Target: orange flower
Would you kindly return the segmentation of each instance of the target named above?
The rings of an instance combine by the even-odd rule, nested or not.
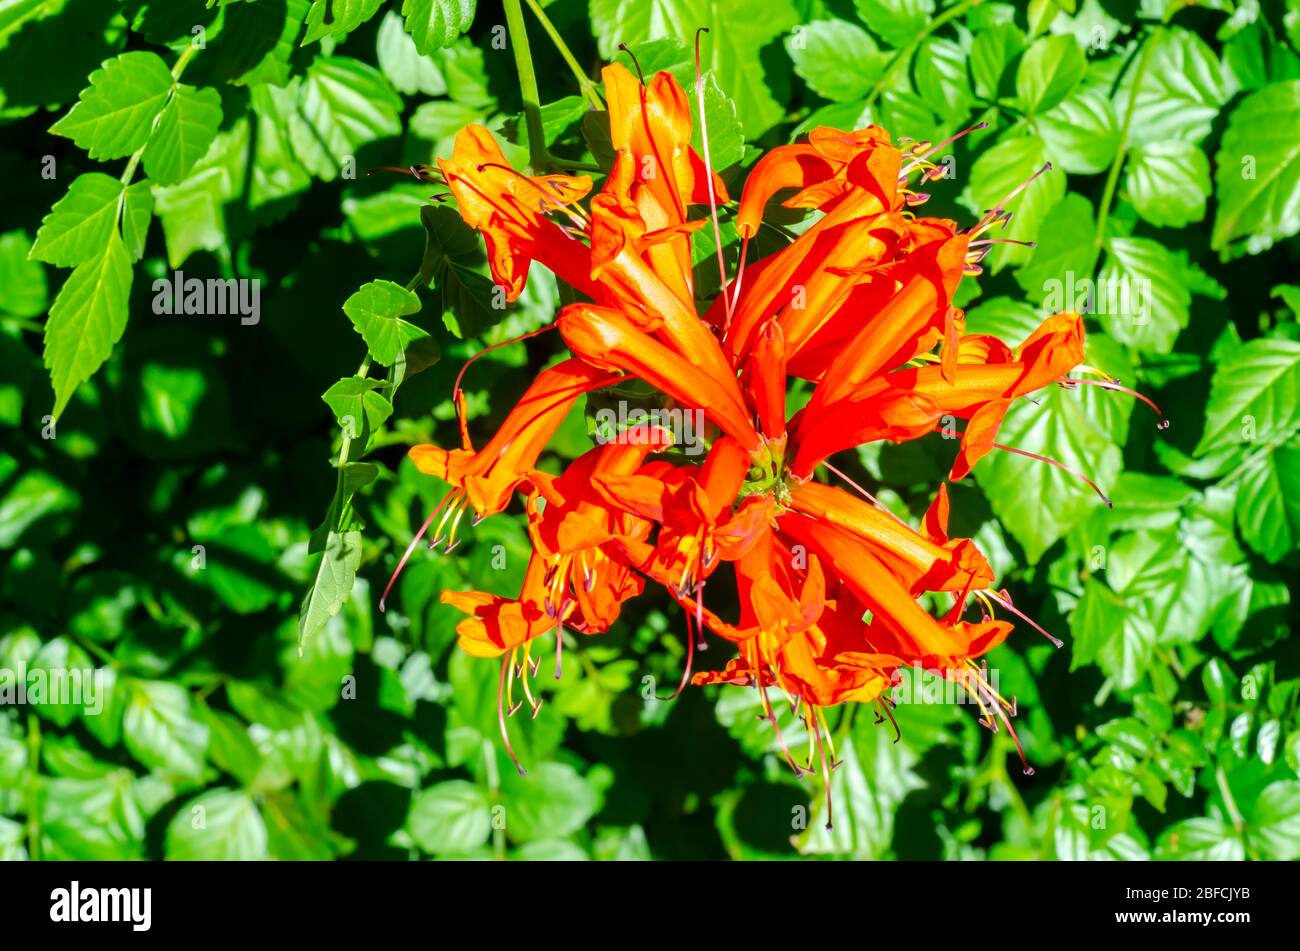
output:
[[[515,679],[536,711],[530,684],[532,640],[554,631],[558,668],[565,630],[604,632],[649,579],[684,607],[687,632],[686,682],[754,685],[763,715],[781,737],[768,688],[793,698],[814,745],[803,765],[785,751],[796,772],[831,769],[835,757],[824,707],[874,701],[892,719],[887,691],[905,666],[924,667],[967,688],[990,723],[1015,711],[985,680],[976,662],[1011,633],[1012,623],[994,617],[995,606],[1032,624],[994,584],[994,572],[972,539],[948,537],[948,493],[942,485],[918,530],[890,512],[828,462],[833,453],[878,440],[899,442],[929,435],[946,415],[967,421],[950,477],[957,479],[994,447],[998,428],[1013,401],[1051,384],[1121,386],[1066,377],[1083,360],[1083,324],[1076,313],[1051,316],[1017,348],[988,335],[967,335],[955,292],[996,241],[979,236],[1008,217],[1002,201],[971,229],[914,213],[927,197],[911,188],[911,176],[935,177],[931,156],[946,143],[896,146],[882,129],[813,129],[806,142],[774,149],[752,168],[734,216],[742,247],[736,272],[702,316],[696,309],[691,240],[710,219],[689,214],[705,203],[714,222],[729,200],[723,183],[691,148],[691,103],[671,75],[659,72],[645,86],[619,65],[604,69],[614,161],[600,190],[582,207],[591,182],[574,176],[527,176],[509,168],[486,130],[470,126],[440,167],[464,220],[483,233],[493,274],[516,297],[536,259],[588,299],[562,308],[554,323],[574,357],[541,373],[484,449],[472,450],[457,384],[463,448],[414,447],[416,465],[452,485],[435,538],[453,541],[466,505],[482,516],[501,511],[517,488],[524,494],[534,550],[519,597],[447,591],[442,598],[468,614],[457,629],[463,648],[481,656],[503,655],[499,709],[502,738]],[[627,378],[646,382],[682,411],[700,410],[713,442],[700,466],[669,456],[671,434],[593,448],[555,477],[536,470],[539,454],[580,395]],[[821,213],[788,247],[746,266],[748,248],[770,201],[794,188],[784,205]],[[724,669],[691,675],[695,644],[706,628],[737,647]],[[706,584],[729,564],[735,576],[734,622],[704,605]],[[786,403],[794,377],[812,384],[804,407],[789,417]],[[946,614],[934,618],[917,599],[932,595],[952,599]],[[814,480],[819,469],[838,477],[862,498]],[[973,602],[983,610],[978,621],[965,618]]]

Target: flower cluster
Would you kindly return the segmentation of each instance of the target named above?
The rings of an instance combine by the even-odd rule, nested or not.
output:
[[[465,651],[501,659],[501,728],[524,699],[537,706],[527,678],[536,674],[535,640],[552,635],[558,663],[565,630],[591,635],[608,630],[626,600],[657,583],[685,609],[688,682],[750,685],[778,736],[774,697],[792,702],[815,741],[805,762],[784,751],[795,772],[829,771],[835,760],[823,708],[846,702],[889,704],[887,690],[905,667],[921,667],[962,685],[980,705],[988,726],[1009,725],[1015,707],[990,687],[978,660],[1012,632],[1007,616],[1021,617],[973,540],[948,534],[948,494],[942,486],[919,527],[907,525],[829,463],[835,453],[878,440],[911,441],[964,419],[950,478],[959,479],[997,444],[998,427],[1012,402],[1048,385],[1090,382],[1067,377],[1084,359],[1084,324],[1075,312],[1050,316],[1017,348],[989,335],[968,334],[953,293],[997,240],[980,235],[1011,217],[1000,204],[970,229],[914,212],[927,196],[909,186],[940,177],[931,158],[944,143],[894,143],[883,129],[813,129],[806,142],[773,149],[753,166],[736,206],[721,179],[691,146],[691,114],[685,90],[666,72],[644,83],[619,64],[603,70],[615,162],[597,194],[589,177],[558,174],[531,177],[511,168],[487,129],[473,125],[461,131],[451,157],[424,171],[445,183],[464,220],[484,236],[493,278],[515,300],[535,260],[573,288],[581,302],[563,307],[554,323],[573,356],[541,372],[487,444],[473,448],[458,386],[462,447],[415,446],[409,453],[419,469],[453,486],[416,539],[438,520],[433,542],[454,546],[462,514],[488,517],[522,494],[534,550],[519,596],[446,590],[441,599],[466,613],[456,632]],[[671,451],[671,435],[663,428],[596,446],[555,477],[537,469],[539,454],[581,396],[631,379],[652,387],[673,406],[703,413],[710,444],[699,464]],[[736,273],[706,307],[696,300],[691,236],[711,225],[720,249],[718,206],[731,206],[742,247]],[[793,190],[783,205],[813,211],[812,222],[784,249],[745,264],[770,200]],[[691,654],[704,629],[732,643],[736,653],[723,670],[691,675]],[[739,615],[725,619],[705,606],[705,587],[718,571],[733,571]],[[952,605],[936,618],[917,601],[931,591]],[[855,492],[817,481],[818,471],[836,476]],[[795,413],[786,404],[795,386],[807,400]]]

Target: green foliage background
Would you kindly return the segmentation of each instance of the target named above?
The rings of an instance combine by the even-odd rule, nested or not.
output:
[[[866,711],[837,720],[836,826],[827,832],[818,788],[783,771],[748,691],[694,688],[672,704],[647,698],[647,685],[674,685],[683,665],[682,618],[646,596],[609,635],[576,643],[539,716],[510,723],[528,778],[516,776],[495,735],[496,665],[459,654],[441,588],[517,591],[528,552],[520,514],[487,519],[452,556],[417,554],[381,615],[376,595],[442,487],[403,461],[409,443],[455,441],[450,382],[471,352],[550,321],[562,292],[541,272],[515,307],[493,310],[480,242],[420,184],[363,170],[432,160],[467,121],[487,122],[518,166],[530,159],[513,39],[497,4],[446,0],[0,0],[0,436],[0,669],[98,668],[111,688],[103,712],[47,703],[0,706],[0,858],[516,857],[1295,858],[1300,855],[1300,665],[1292,601],[1300,531],[1300,242],[1300,4],[1297,0],[945,2],[914,0],[554,0],[543,8],[587,77],[627,42],[646,69],[669,68],[691,82],[689,41],[704,27],[711,152],[736,192],[758,152],[818,125],[881,124],[895,134],[937,140],[982,119],[991,125],[959,142],[928,210],[969,222],[1050,158],[1056,167],[1017,197],[1008,236],[1039,241],[1035,250],[1002,245],[962,293],[971,328],[1019,339],[1043,315],[1055,282],[1100,277],[1149,282],[1150,310],[1092,315],[1089,361],[1155,398],[1173,421],[1169,431],[1129,396],[1093,389],[1053,392],[1014,411],[1001,440],[1086,470],[1115,500],[1113,511],[1062,471],[1004,453],[954,489],[955,529],[977,536],[1022,608],[1068,641],[1060,652],[1026,626],[990,657],[1037,772],[1023,777],[1008,736],[983,731],[970,707],[900,705],[901,742]],[[525,3],[547,149],[563,163],[603,161],[592,84],[580,85]],[[904,516],[917,518],[948,467],[953,444],[934,440],[862,452],[853,472]],[[261,321],[155,315],[151,283],[173,273],[261,280]],[[485,434],[553,353],[547,337],[495,351],[469,372],[474,427]],[[556,439],[551,468],[590,445],[579,413]],[[717,286],[706,230],[697,249],[701,287]]]

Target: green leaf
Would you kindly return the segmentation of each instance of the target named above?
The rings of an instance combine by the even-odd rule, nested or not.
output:
[[[221,98],[217,90],[178,84],[145,148],[143,160],[146,173],[159,184],[167,185],[179,182],[208,151],[218,132],[222,119]]]
[[[1098,277],[1095,298],[1096,312],[1111,336],[1135,347],[1160,353],[1170,352],[1180,332],[1188,324],[1191,293],[1186,283],[1176,277],[1182,270],[1179,260],[1162,243],[1146,238],[1114,238],[1106,243],[1107,257]]]
[[[89,378],[106,360],[125,329],[127,318],[127,306],[132,276],[130,262],[121,238],[113,230],[103,251],[77,266],[65,283],[54,303],[45,326],[44,362],[50,373],[55,395],[54,416],[61,415],[77,386]]]
[[[1293,132],[1300,124],[1300,79],[1265,87],[1246,98],[1233,110],[1216,159],[1215,193],[1218,204],[1212,236],[1212,247],[1219,251],[1257,253],[1300,231],[1300,140]]]
[[[153,214],[154,202],[151,183],[147,180],[142,180],[126,189],[121,224],[123,240],[130,259],[133,263],[142,257],[144,253],[148,230]]]
[[[1158,638],[1155,626],[1149,618],[1131,608],[1125,597],[1090,578],[1085,584],[1084,592],[1070,618],[1074,640],[1071,645],[1071,670],[1088,663],[1095,663],[1124,690],[1135,686],[1149,667]]]
[[[977,33],[971,45],[969,63],[975,91],[981,98],[989,100],[997,98],[1002,77],[1007,67],[1025,47],[1025,38],[1023,33],[1012,21],[995,24]]]
[[[267,828],[258,807],[245,792],[221,788],[207,791],[184,805],[166,827],[165,858],[175,861],[255,861],[267,858]]]
[[[1205,430],[1195,452],[1199,456],[1228,445],[1250,444],[1257,440],[1281,439],[1300,424],[1300,343],[1281,339],[1256,339],[1243,344],[1216,368],[1206,409]]]
[[[1049,158],[1045,141],[1037,136],[1029,135],[1002,140],[982,154],[976,161],[972,170],[969,207],[977,214],[994,207],[1045,165]],[[1066,184],[1063,172],[1050,170],[1040,175],[1008,204],[1015,216],[1008,227],[998,235],[1025,241],[1035,241],[1041,223],[1048,210],[1065,195]],[[1013,245],[1000,245],[986,260],[995,272],[1008,264],[1021,264],[1028,258],[1029,249]]]
[[[356,58],[317,57],[309,68],[300,89],[298,105],[300,120],[289,124],[289,135],[295,151],[314,173],[327,180],[333,179],[349,158],[354,158],[359,147],[376,139],[400,134],[402,102],[382,74]]]
[[[502,320],[506,315],[504,290],[497,287],[471,264],[477,257],[477,236],[464,225],[452,208],[425,206],[420,209],[420,219],[426,230],[426,243],[421,272],[425,280],[440,294],[443,322],[452,333],[462,339],[480,335]]]
[[[871,30],[893,47],[901,48],[906,46],[922,33],[934,14],[935,0],[854,0],[859,15]]]
[[[1246,831],[1247,842],[1266,860],[1291,861],[1300,858],[1300,781],[1285,780],[1272,783],[1262,791],[1252,810]]]
[[[402,7],[407,32],[411,35],[420,54],[427,56],[435,50],[448,46],[459,36],[468,30],[475,16],[476,0],[404,0]]]
[[[364,285],[344,303],[343,309],[365,341],[370,352],[376,361],[386,366],[392,365],[411,340],[429,336],[421,328],[400,318],[420,311],[420,301],[415,293],[391,281],[379,280]]]
[[[1055,165],[1072,174],[1098,174],[1109,168],[1120,147],[1120,127],[1112,103],[1104,91],[1096,86],[1086,86],[1077,90],[1054,108],[1034,118],[1031,125],[1046,143],[1046,153]]]
[[[1205,154],[1195,145],[1184,142],[1171,141],[1152,143],[1133,150],[1126,164],[1126,193],[1138,214],[1153,225],[1164,227],[1180,227],[1202,219],[1205,214],[1206,200],[1210,191],[1209,164]]]
[[[338,38],[345,36],[370,19],[378,10],[384,0],[313,0],[306,17],[306,31],[300,46],[306,46],[327,36]]]
[[[721,87],[714,72],[710,70],[703,78],[704,105],[709,141],[709,155],[711,166],[716,169],[726,169],[740,162],[744,154],[744,135],[735,104]],[[690,98],[692,113],[695,118],[692,134],[692,145],[703,156],[702,126],[698,118],[698,97],[693,94]]]
[[[48,299],[48,290],[44,268],[35,260],[29,259],[29,249],[32,245],[28,233],[22,230],[13,230],[0,235],[0,312],[20,317],[36,316],[45,310]]]
[[[1171,141],[1198,142],[1209,134],[1212,123],[1231,93],[1214,52],[1195,34],[1180,28],[1164,28],[1145,40],[1151,48],[1144,64],[1145,49],[1138,51],[1124,75],[1116,99],[1116,113],[1123,116],[1133,101],[1131,121],[1129,125],[1129,143],[1139,145]],[[1141,71],[1136,90],[1134,83],[1140,66]]]
[[[391,8],[382,19],[377,38],[377,58],[380,69],[398,91],[406,95],[421,93],[432,96],[444,95],[447,91],[446,82],[433,57],[420,55],[413,39],[404,29],[401,15]]]
[[[452,855],[468,853],[485,843],[491,833],[491,804],[483,788],[463,780],[450,780],[422,790],[413,797],[407,819],[407,831],[423,852],[436,855]]]
[[[350,595],[362,554],[362,533],[358,530],[339,532],[330,530],[327,536],[322,555],[311,586],[301,603],[297,629],[300,649],[330,618],[337,614]]]
[[[1153,857],[1158,861],[1178,860],[1221,861],[1241,861],[1246,858],[1242,841],[1233,828],[1216,816],[1186,820],[1172,825],[1161,834]]]
[[[506,834],[513,843],[524,843],[540,839],[563,838],[581,829],[598,809],[599,799],[594,789],[569,764],[545,762],[531,768],[526,777],[514,772],[506,772],[502,777],[502,791],[505,801]]]
[[[1083,51],[1073,37],[1066,35],[1039,38],[1025,51],[1018,68],[1016,78],[1016,90],[1022,106],[1027,113],[1045,112],[1064,100],[1083,77],[1087,67]]]
[[[1054,542],[1103,504],[1092,490],[1078,478],[1054,466],[1025,457],[995,450],[977,463],[973,472],[1003,524],[1022,545],[1028,562],[1034,565]],[[1076,394],[1057,389],[1034,395],[1040,405],[1021,399],[1012,406],[999,432],[998,443],[1050,457],[1092,478],[1104,490],[1115,482],[1121,468],[1121,452]],[[1027,504],[1028,500],[1046,500],[1047,505]]]
[[[784,70],[768,66],[765,51],[779,38],[791,32],[802,20],[791,0],[733,0],[725,5],[707,0],[589,0],[590,21],[600,55],[608,61],[619,57],[618,43],[626,43],[635,51],[642,42],[672,37],[689,49],[700,26],[710,30],[701,45],[702,70],[715,70],[720,88],[733,98],[747,139],[755,140],[783,119],[790,94],[790,79]]]
[[[898,808],[911,791],[923,787],[924,783],[914,768],[918,765],[917,753],[905,743],[894,743],[887,726],[873,724],[866,718],[860,718],[850,736],[836,746],[841,765],[830,776],[830,801],[837,807],[833,817],[828,817],[821,801],[813,806],[814,817],[807,817],[807,835],[800,848],[801,852],[812,854],[837,853],[864,859],[886,858],[893,839]],[[833,828],[826,828],[829,818],[833,818]]]
[[[915,85],[925,103],[939,115],[964,118],[972,105],[966,53],[959,44],[945,39],[931,38],[917,51],[913,64]]]
[[[132,51],[106,61],[102,67],[91,74],[89,87],[82,91],[79,102],[61,119],[50,128],[50,132],[69,137],[93,159],[102,160],[127,156],[145,144],[155,118],[162,109],[173,86],[171,73],[161,57],[152,52]]]
[[[833,101],[852,101],[862,99],[882,74],[889,59],[889,54],[881,53],[869,34],[853,24],[842,20],[818,20],[801,27],[785,41],[796,72],[817,94]]]
[[[73,267],[104,253],[116,224],[118,206],[125,189],[120,180],[98,172],[89,172],[74,179],[67,192],[44,218],[29,256],[33,259],[62,267]]]
[[[1242,472],[1236,507],[1237,519],[1243,539],[1255,550],[1271,562],[1277,562],[1300,546],[1300,441],[1293,437],[1288,443],[1273,450],[1260,453],[1249,461]]]
[[[1070,192],[1047,212],[1040,229],[1040,237],[1026,264],[1015,272],[1016,279],[1027,295],[1044,301],[1043,311],[1051,313],[1077,309],[1079,290],[1094,272],[1098,251],[1094,238],[1095,220],[1091,201],[1077,193]]]
[[[177,777],[196,780],[201,777],[209,738],[208,728],[197,717],[188,691],[176,684],[162,681],[131,681],[126,687],[129,691],[124,713],[123,734],[126,747],[133,757],[148,768],[159,770]]]
[[[335,414],[338,423],[345,433],[355,439],[363,446],[367,444],[371,435],[386,421],[393,411],[392,403],[378,391],[386,386],[384,381],[353,376],[338,381],[321,397]]]

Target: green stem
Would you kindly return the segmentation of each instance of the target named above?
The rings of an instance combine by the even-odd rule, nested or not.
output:
[[[190,45],[180,54],[171,70],[171,75],[174,83],[178,81],[191,60],[199,52],[199,47]],[[129,185],[141,160],[146,146],[142,146],[131,155],[120,179],[123,186]],[[119,221],[125,202],[125,192],[118,203],[118,217]],[[161,109],[153,121],[155,128],[162,115]],[[175,85],[170,95],[174,95]]]
[[[1142,77],[1154,46],[1153,38],[1158,34],[1154,32],[1147,37],[1133,75],[1133,82],[1120,134],[1120,142],[1116,156],[1110,168],[1098,210],[1098,219],[1094,242],[1099,249],[1102,245],[1110,209],[1118,182],[1119,175],[1128,153],[1128,138]]]
[[[547,153],[541,113],[539,92],[521,8],[520,0],[504,0],[507,27],[518,73],[529,141],[529,163],[534,173],[543,173],[549,170],[549,157]]]
[[[1222,765],[1217,765],[1215,775],[1216,783],[1229,815],[1230,820],[1235,828],[1239,833],[1244,830],[1245,820],[1236,803],[1229,786]]]
[[[491,741],[484,739],[483,744],[483,752],[489,790],[489,798],[494,808],[501,803],[500,779],[495,747]],[[499,826],[493,814],[492,829],[493,851],[496,859],[504,860],[506,856],[505,830],[503,826]]]
[[[336,486],[336,499],[340,498],[343,491],[346,466],[348,462],[353,437],[350,432],[345,431],[342,438],[338,463],[338,472]],[[371,357],[368,352],[354,376],[365,378],[368,374],[371,364]]]
[[[603,110],[605,105],[598,92],[596,85],[584,72],[558,31],[537,0],[525,0],[531,10],[549,37],[575,77],[583,94],[597,111]]]
[[[29,781],[27,815],[28,857],[32,862],[40,859],[41,830],[40,825],[39,762],[41,746],[41,736],[39,720],[34,711],[29,710],[27,720],[27,732],[29,767]]]
[[[880,79],[868,94],[864,103],[864,108],[870,107],[883,91],[896,68],[907,60],[926,38],[946,23],[963,14],[970,9],[981,4],[985,0],[964,0],[933,19],[922,32],[904,48],[900,49],[890,61]]]

